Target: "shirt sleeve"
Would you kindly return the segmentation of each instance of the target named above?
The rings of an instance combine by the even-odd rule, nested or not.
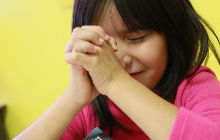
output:
[[[73,120],[67,128],[61,137],[60,140],[82,140],[85,136],[85,119],[84,121],[83,111],[80,111]]]
[[[214,74],[208,70],[202,70],[193,77],[187,81],[187,84],[185,88],[183,93],[177,97],[180,101],[178,114],[171,132],[169,140],[220,140],[220,84]]]

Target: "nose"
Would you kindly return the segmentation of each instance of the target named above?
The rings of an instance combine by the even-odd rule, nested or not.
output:
[[[117,56],[120,62],[124,69],[127,69],[130,65],[131,67],[132,60],[132,56],[130,52],[129,53],[129,49],[126,44],[127,43],[125,43],[122,41],[116,40],[117,43],[116,43],[118,47],[118,51],[116,52],[116,56]]]
[[[126,55],[122,57],[121,63],[124,69],[125,68],[126,69],[130,66],[131,66],[132,59],[131,56],[127,55]]]

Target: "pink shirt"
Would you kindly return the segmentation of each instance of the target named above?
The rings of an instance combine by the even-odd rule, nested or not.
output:
[[[179,107],[179,111],[171,132],[169,140],[220,140],[220,84],[212,71],[206,67],[201,67],[193,76],[184,80],[179,86],[175,100],[173,104]],[[98,121],[96,117],[90,104],[87,104],[78,114],[66,130],[60,140],[81,140],[92,130],[96,127],[98,127]],[[146,134],[127,116],[112,102],[108,99],[108,104],[113,115],[121,125],[128,129],[126,131],[122,129],[115,128],[112,138],[115,140],[119,139],[122,140],[149,140]],[[108,134],[106,130],[104,132]]]

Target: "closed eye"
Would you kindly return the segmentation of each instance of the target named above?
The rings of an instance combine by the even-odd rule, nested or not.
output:
[[[131,43],[139,43],[144,42],[146,38],[150,37],[153,32],[151,31],[153,30],[141,30],[133,32],[132,32],[128,34],[127,33],[126,40],[129,41]]]
[[[130,38],[127,40],[131,40],[132,41],[144,39],[147,35],[143,35],[145,36],[141,36],[136,38]]]
[[[133,38],[127,38],[128,41],[132,43],[139,43],[144,42],[146,38],[147,38],[149,34],[145,34],[145,35]]]

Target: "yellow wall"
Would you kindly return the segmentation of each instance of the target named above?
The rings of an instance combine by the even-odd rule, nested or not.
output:
[[[69,66],[64,62],[63,55],[65,45],[69,37],[70,33],[72,5],[72,0],[39,0],[35,1],[25,0],[2,0],[0,3],[0,70],[0,103],[6,103],[8,108],[6,123],[10,138],[15,136],[32,122],[50,106],[55,100],[65,89],[69,80]],[[218,35],[220,35],[220,17],[219,15],[220,11],[218,5],[220,5],[220,0],[214,0],[205,1],[197,0],[193,0],[193,2],[202,15],[210,22],[217,31]],[[215,59],[211,59],[209,62],[209,66],[211,66],[220,78],[219,67]]]
[[[69,79],[69,66],[64,61],[64,48],[70,34],[71,16],[72,8],[67,5],[71,6],[72,0],[0,0],[0,76],[0,102],[7,104],[8,109],[6,123],[10,138],[17,134],[44,112],[65,89]]]

